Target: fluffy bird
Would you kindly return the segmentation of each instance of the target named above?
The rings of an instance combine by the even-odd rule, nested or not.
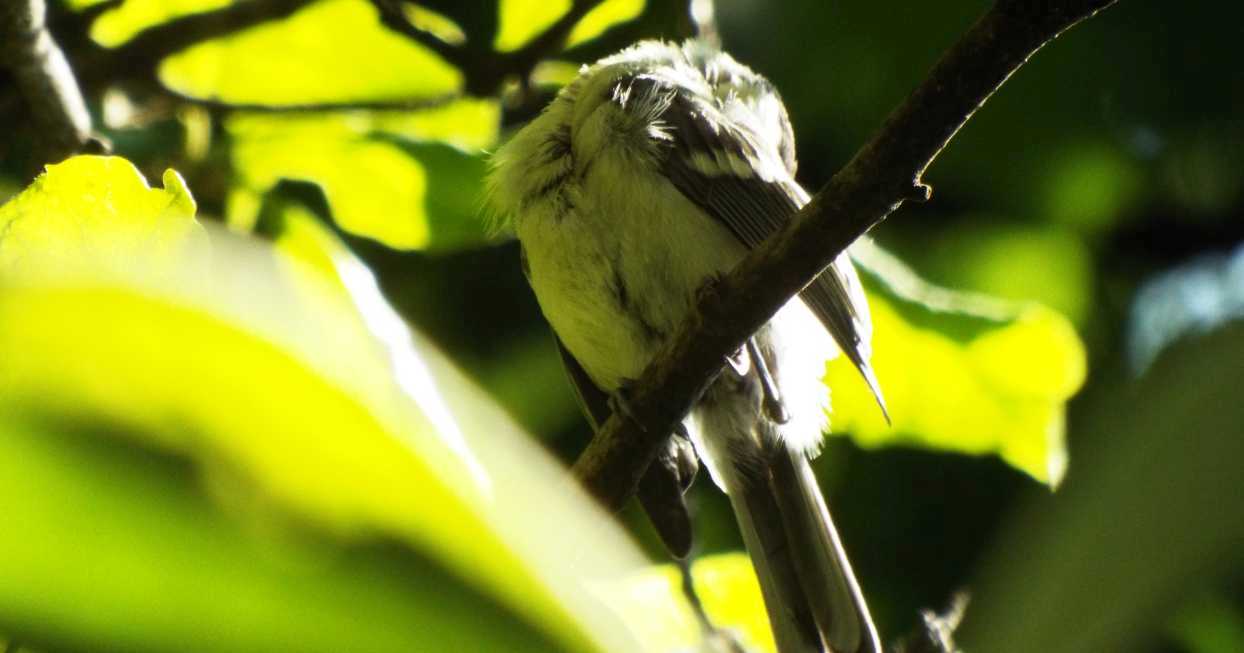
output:
[[[553,102],[494,154],[489,182],[490,206],[521,243],[524,272],[556,336],[581,399],[612,397],[614,407],[625,408],[625,390],[692,309],[698,289],[733,268],[746,254],[790,220],[810,197],[797,182],[794,138],[786,110],[771,82],[724,53],[696,40],[680,45],[648,40],[584,68]],[[827,424],[830,394],[823,381],[827,362],[842,353],[853,362],[881,402],[877,382],[869,364],[871,325],[865,297],[851,262],[844,253],[724,364],[724,370],[682,424],[711,478],[728,494],[757,576],[780,652],[860,653],[881,651],[871,618],[808,462],[818,453]],[[588,417],[601,418],[600,402],[592,400]]]

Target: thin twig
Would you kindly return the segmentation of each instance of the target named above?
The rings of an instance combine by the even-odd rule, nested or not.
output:
[[[567,13],[521,48],[505,57],[505,66],[510,74],[526,75],[543,59],[563,49],[573,27],[603,0],[575,0]]]
[[[447,42],[433,34],[417,27],[409,21],[401,8],[402,0],[371,0],[372,4],[376,7],[382,24],[389,29],[429,49],[448,62],[461,67],[467,64],[466,51],[460,47]]]
[[[573,473],[608,508],[619,509],[631,495],[661,445],[720,371],[723,361],[854,241],[908,199],[926,199],[931,191],[920,179],[924,170],[971,115],[1033,53],[1064,30],[1117,0],[1000,0],[938,62],[925,80],[888,118],[872,139],[841,169],[786,228],[750,253],[739,266],[700,296],[696,308],[641,375],[629,398],[630,418],[612,415],[577,461]]]
[[[969,600],[968,593],[960,592],[953,596],[949,605],[943,614],[929,610],[922,610],[920,614],[921,619],[913,634],[894,648],[894,653],[961,653],[954,641],[954,634],[962,621],[968,605]]]
[[[508,78],[516,78],[523,82],[540,61],[562,50],[571,31],[601,0],[574,0],[569,10],[543,31],[517,50],[507,53],[494,52],[490,43],[467,42],[464,46],[450,44],[410,23],[401,8],[402,0],[371,0],[380,13],[382,24],[394,31],[429,49],[460,69],[464,78],[464,92],[477,97],[494,97]]]
[[[247,0],[209,11],[185,15],[148,28],[116,48],[108,49],[96,46],[78,61],[79,73],[85,85],[95,87],[115,80],[118,71],[127,71],[154,81],[157,66],[163,59],[204,41],[232,34],[268,22],[285,18],[310,4],[314,0]]]

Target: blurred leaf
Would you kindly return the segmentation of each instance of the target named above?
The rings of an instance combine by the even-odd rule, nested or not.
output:
[[[599,36],[612,26],[632,20],[641,14],[646,4],[646,0],[606,0],[585,15],[570,33],[567,40],[567,47],[571,47],[593,39]]]
[[[692,571],[695,588],[709,617],[716,626],[729,629],[740,635],[747,648],[773,653],[776,648],[756,576],[747,553],[733,552],[699,557],[693,562]],[[630,621],[658,651],[693,651],[700,638],[700,624],[682,592],[681,575],[675,566],[667,564],[652,567],[627,579],[624,594],[627,598],[625,609],[639,609]],[[646,611],[655,611],[673,616],[669,622],[642,621]]]
[[[554,23],[571,8],[572,0],[500,0],[498,8],[499,12],[499,24],[494,46],[497,51],[506,52],[516,50]]]
[[[581,66],[572,62],[553,60],[543,60],[533,70],[531,76],[532,83],[538,86],[544,86],[554,89],[571,84],[579,74]]]
[[[274,105],[395,100],[410,101],[443,97],[459,90],[462,80],[460,72],[425,48],[381,26],[374,6],[366,0],[322,0],[281,21],[263,24],[227,37],[204,42],[165,60],[159,68],[160,80],[174,90],[192,97],[234,103]]]
[[[145,29],[181,16],[218,9],[232,4],[233,0],[126,0],[120,7],[108,11],[102,15],[92,24],[90,34],[95,41],[107,47],[114,47],[127,41]],[[72,4],[76,10],[98,3],[92,1],[74,0]]]
[[[1128,337],[1128,352],[1134,371],[1143,372],[1170,345],[1187,337],[1204,334],[1232,321],[1244,320],[1244,244],[1227,255],[1205,255],[1149,280],[1135,294],[1131,314]]]
[[[1236,605],[1222,596],[1209,595],[1192,600],[1176,613],[1169,628],[1171,635],[1190,653],[1237,653],[1244,650],[1244,616]]]
[[[21,524],[21,537],[0,538],[0,611],[21,617],[24,630],[65,641],[90,641],[95,647],[167,649],[178,639],[233,649],[307,650],[444,648],[433,643],[441,636],[472,648],[547,648],[541,637],[511,623],[510,611],[569,649],[635,650],[606,607],[583,593],[585,580],[613,577],[639,562],[628,541],[508,419],[391,311],[367,270],[323,230],[293,215],[275,250],[217,232],[212,243],[210,279],[196,265],[153,276],[142,248],[129,252],[129,264],[98,274],[88,255],[81,265],[51,273],[0,276],[0,410],[4,455],[21,473],[3,474],[0,512]],[[112,247],[111,233],[148,221],[149,194],[131,192],[129,176],[115,193],[106,183],[109,171],[127,169],[119,159],[81,157],[59,167],[1,211],[19,214],[26,229],[76,220],[83,249]],[[282,543],[258,546],[245,540],[227,514],[269,530],[296,523],[317,542],[338,539],[357,547],[380,538],[403,543],[433,564],[406,570],[405,582],[361,583],[348,571],[311,565]],[[104,182],[94,201],[58,204],[49,190],[65,170]],[[351,619],[351,609],[367,610],[372,602],[459,611],[427,621],[394,608]],[[187,484],[183,460],[189,462],[226,512],[214,517]],[[383,560],[364,557],[364,578],[397,578]],[[446,626],[477,613],[499,628]],[[169,606],[169,597],[199,593],[204,587],[220,590]],[[166,192],[184,208],[189,196],[177,186]],[[452,575],[476,589],[445,587]],[[22,267],[44,253],[28,246]],[[303,618],[319,619],[310,630],[296,628]]]
[[[233,154],[238,184],[230,198],[229,223],[247,230],[255,221],[261,196],[283,179],[310,181],[319,185],[329,201],[335,221],[351,233],[372,238],[394,248],[456,247],[481,242],[487,233],[480,216],[478,197],[486,168],[480,149],[496,141],[500,111],[495,101],[463,100],[439,109],[416,112],[367,112],[285,116],[246,113],[229,118],[225,126],[234,141]]]
[[[179,174],[169,169],[164,176],[165,189],[151,189],[134,166],[125,159],[114,157],[81,156],[50,166],[23,192],[0,207],[0,272],[12,272],[21,268],[74,265],[121,266],[136,254],[175,260],[182,258],[185,242],[203,237],[201,229],[194,220],[195,203]]]
[[[1081,236],[1065,228],[1022,226],[1004,218],[990,215],[963,221],[960,226],[919,238],[913,254],[921,270],[939,282],[951,287],[968,289],[1010,300],[1039,302],[1065,315],[1075,324],[1082,324],[1092,313],[1093,259]]]
[[[1115,387],[1083,418],[1081,433],[1092,434],[1061,491],[1055,496],[1036,496],[1012,518],[985,561],[973,586],[973,600],[958,636],[965,651],[1088,653],[1145,650],[1154,645],[1155,618],[1199,583],[1219,583],[1238,574],[1244,561],[1244,513],[1238,505],[1244,402],[1239,402],[1239,389],[1244,381],[1244,328],[1235,325],[1182,345],[1161,358],[1138,384]]]
[[[60,650],[197,651],[376,651],[451,650],[466,641],[485,650],[547,651],[551,644],[516,618],[429,561],[391,547],[339,546],[319,538],[257,531],[214,505],[179,460],[140,448],[120,446],[113,431],[13,419],[0,414],[0,500],[4,513],[5,535],[0,540],[0,612],[7,628],[23,633],[23,643]]]
[[[461,45],[466,42],[466,35],[460,26],[450,18],[418,5],[402,3],[401,7],[406,17],[415,28],[428,32],[439,39],[452,45]]]
[[[494,46],[498,51],[505,52],[517,50],[552,25],[572,8],[572,0],[499,0],[499,27]],[[597,37],[611,26],[637,17],[644,10],[645,0],[605,0],[579,21],[569,35],[567,48]]]
[[[1144,189],[1144,180],[1138,163],[1119,148],[1100,143],[1079,143],[1051,159],[1054,165],[1039,181],[1043,188],[1038,208],[1044,217],[1087,233],[1099,233],[1114,227],[1125,211],[1130,208]]]
[[[874,324],[873,363],[894,422],[887,427],[869,392],[848,361],[841,358],[830,363],[828,381],[833,391],[831,423],[835,431],[849,433],[856,442],[867,447],[906,444],[971,454],[998,454],[1004,461],[1048,485],[1057,485],[1065,471],[1064,404],[1083,384],[1086,363],[1083,345],[1064,317],[1038,305],[1018,305],[930,286],[887,253],[868,242],[861,242],[851,250],[867,291]]]
[[[1158,185],[1174,203],[1188,210],[1190,217],[1203,219],[1218,216],[1229,221],[1233,215],[1232,209],[1244,198],[1244,125],[1237,121],[1199,123],[1196,128],[1174,134],[1161,162]]]
[[[486,360],[483,372],[484,384],[502,404],[510,408],[517,420],[535,434],[553,434],[568,428],[578,428],[584,426],[582,413],[571,392],[564,365],[556,351],[553,339],[546,333],[541,333],[536,337],[519,340],[492,355]]]

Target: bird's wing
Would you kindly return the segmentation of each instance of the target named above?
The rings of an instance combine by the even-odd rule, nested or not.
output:
[[[754,248],[788,222],[809,200],[809,196],[792,177],[775,146],[765,147],[758,137],[721,116],[713,116],[718,109],[703,100],[676,92],[662,118],[663,126],[670,134],[663,169],[664,174],[681,193],[727,227],[747,248]],[[860,282],[848,256],[845,252],[801,292],[801,297],[817,316],[841,349],[861,373],[884,411],[884,400],[871,366],[871,319]]]

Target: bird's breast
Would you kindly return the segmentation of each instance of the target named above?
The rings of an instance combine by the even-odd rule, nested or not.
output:
[[[656,172],[635,174],[642,166],[601,155],[589,170],[558,190],[557,196],[531,208],[516,228],[527,259],[531,284],[546,317],[563,343],[600,387],[612,391],[626,380],[636,378],[662,343],[687,314],[697,289],[711,276],[725,272],[742,258],[744,249],[723,226],[712,220]]]

